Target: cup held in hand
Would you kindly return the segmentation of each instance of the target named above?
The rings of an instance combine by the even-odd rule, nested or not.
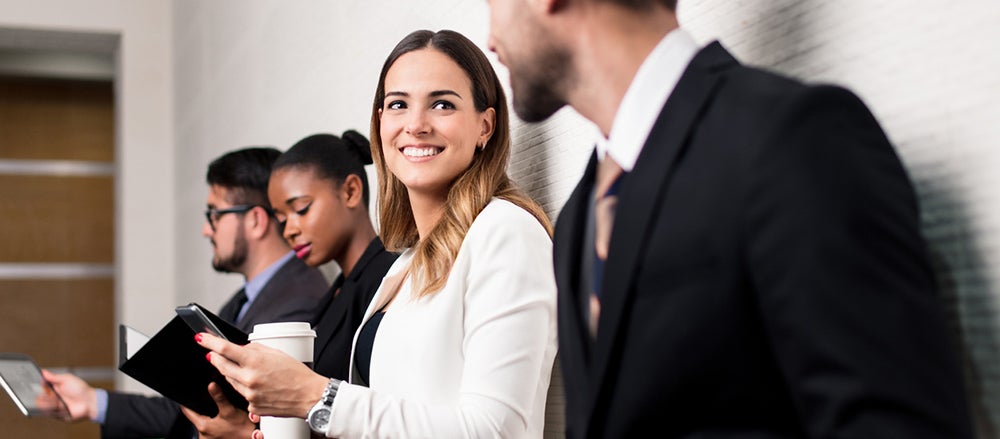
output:
[[[313,347],[316,334],[308,322],[281,322],[277,323],[256,324],[248,338],[251,343],[259,343],[266,346],[277,349],[306,364],[311,367],[313,362]],[[264,416],[260,417],[260,429],[266,439],[308,439],[311,431],[303,420],[298,418],[283,418]]]
[[[313,347],[316,334],[308,322],[281,322],[277,323],[255,324],[253,331],[248,338],[250,342],[262,344],[279,350],[305,363],[311,364],[313,360]]]

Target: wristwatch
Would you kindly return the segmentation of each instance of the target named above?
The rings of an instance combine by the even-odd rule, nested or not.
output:
[[[336,379],[331,378],[322,395],[321,399],[311,408],[306,417],[306,421],[312,431],[325,436],[330,422],[330,416],[333,402],[339,388],[341,381]]]

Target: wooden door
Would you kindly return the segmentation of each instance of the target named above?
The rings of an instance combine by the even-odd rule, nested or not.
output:
[[[114,317],[114,134],[113,83],[101,81],[0,77],[0,351],[27,353],[43,367],[69,370],[88,380],[94,386],[106,388],[113,386],[115,332]],[[7,438],[99,438],[98,425],[88,422],[70,424],[50,419],[24,417],[5,395],[0,395],[0,436]]]

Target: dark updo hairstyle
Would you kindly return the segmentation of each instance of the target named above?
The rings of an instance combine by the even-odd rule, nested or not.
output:
[[[307,168],[312,170],[318,178],[332,180],[340,186],[349,175],[357,175],[361,180],[363,187],[363,199],[366,209],[369,202],[369,186],[364,165],[372,163],[371,149],[369,141],[365,136],[354,130],[347,130],[340,138],[330,134],[317,134],[311,135],[299,141],[278,157],[273,166],[272,172],[285,168]]]

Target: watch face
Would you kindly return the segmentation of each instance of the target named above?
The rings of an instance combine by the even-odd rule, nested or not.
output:
[[[316,410],[310,414],[308,422],[311,428],[318,433],[325,433],[329,422],[330,413],[331,413],[329,408],[324,407]]]

